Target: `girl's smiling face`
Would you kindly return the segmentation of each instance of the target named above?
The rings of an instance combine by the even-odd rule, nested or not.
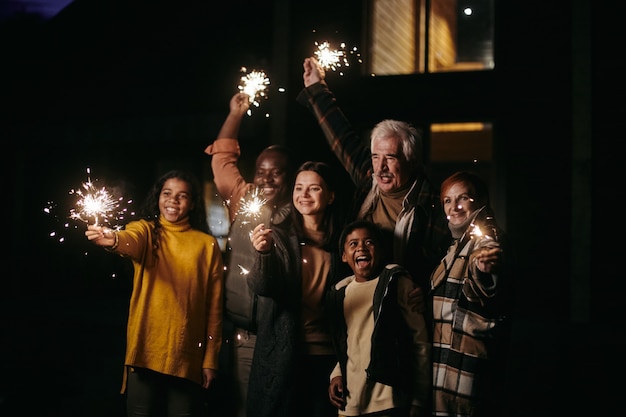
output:
[[[186,182],[177,178],[171,178],[164,183],[159,196],[159,206],[160,214],[167,220],[174,223],[183,219],[188,216],[191,209],[191,198],[192,200],[190,185]]]

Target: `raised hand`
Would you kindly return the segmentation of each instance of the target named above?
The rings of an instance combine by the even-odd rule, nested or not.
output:
[[[320,65],[316,58],[310,57],[305,59],[303,65],[304,71],[303,76],[304,86],[307,87],[320,81],[324,80],[325,76],[325,71]]]

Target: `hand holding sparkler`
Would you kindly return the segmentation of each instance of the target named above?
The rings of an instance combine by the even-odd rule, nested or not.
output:
[[[304,70],[303,75],[304,86],[308,87],[325,79],[325,70],[320,64],[315,57],[305,58],[303,65]]]
[[[245,92],[241,92],[236,94],[231,98],[230,104],[230,113],[236,115],[240,117],[247,112],[250,107],[251,101],[251,97]]]
[[[230,111],[217,136],[218,139],[225,138],[229,139],[238,137],[240,128],[244,114],[249,110],[250,105],[249,96],[245,93],[237,93],[230,99],[229,105]]]
[[[493,217],[486,216],[487,221],[486,224],[482,224],[482,229],[478,224],[472,223],[473,228],[470,235],[476,242],[474,246],[475,250],[471,255],[475,266],[483,273],[496,273],[498,267],[501,259],[502,251],[500,244],[496,239],[497,235],[495,227],[492,223]]]
[[[496,273],[500,260],[503,250],[499,247],[493,247],[489,248],[485,247],[476,251],[473,255],[474,262],[476,266],[481,272],[486,273]]]
[[[240,78],[240,82],[238,88],[241,92],[249,96],[249,103],[257,107],[260,105],[259,100],[262,98],[267,98],[266,90],[270,82],[264,71],[253,70],[247,74],[247,69],[248,68],[242,67],[240,71],[246,73],[245,75]],[[249,116],[251,113],[250,109],[248,109]]]
[[[97,245],[113,249],[117,248],[118,240],[117,232],[109,228],[101,226],[96,224],[92,225],[88,225],[85,235],[88,239]]]
[[[264,224],[262,223],[255,227],[250,236],[250,239],[254,247],[258,252],[265,253],[269,252],[273,243],[272,229],[266,229]]]

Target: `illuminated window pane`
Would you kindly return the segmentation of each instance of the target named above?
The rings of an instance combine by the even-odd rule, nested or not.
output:
[[[370,72],[375,75],[387,75],[432,72],[489,70],[494,68],[493,47],[493,4],[492,0],[370,0],[370,22],[368,27],[369,63]]]
[[[373,10],[371,32],[371,72],[377,75],[402,74],[416,73],[416,41],[417,37],[415,32],[418,27],[416,20],[415,0],[374,0],[372,4]]]
[[[493,131],[491,123],[473,122],[471,123],[453,123],[431,124],[430,129],[430,144],[429,163],[433,178],[437,183],[455,171],[460,170],[469,170],[477,172],[487,179],[493,177]]]
[[[432,0],[429,16],[429,72],[478,70],[493,69],[494,65],[493,56],[493,0],[469,0],[465,1],[451,0]]]
[[[430,157],[432,161],[449,162],[473,162],[480,161],[487,162],[492,160],[492,128],[490,123],[484,123],[477,122],[473,123],[458,123],[432,124],[430,129],[431,141],[431,150]]]

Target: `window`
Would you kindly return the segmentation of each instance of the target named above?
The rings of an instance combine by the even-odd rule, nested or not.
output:
[[[227,242],[230,224],[228,209],[225,203],[218,194],[214,181],[206,179],[204,182],[204,193],[207,221],[210,231],[216,238],[222,252],[226,251]]]
[[[494,148],[493,143],[493,125],[488,122],[466,122],[462,123],[436,123],[430,125],[429,133],[430,137],[429,144],[429,176],[435,184],[439,184],[448,176],[457,170],[467,170],[475,172],[489,183],[495,178],[493,155]],[[492,188],[496,185],[490,184]]]
[[[493,47],[494,19],[493,0],[369,0],[368,40],[366,38],[369,54],[369,72],[373,75],[392,75],[435,72],[489,70],[494,68]]]

